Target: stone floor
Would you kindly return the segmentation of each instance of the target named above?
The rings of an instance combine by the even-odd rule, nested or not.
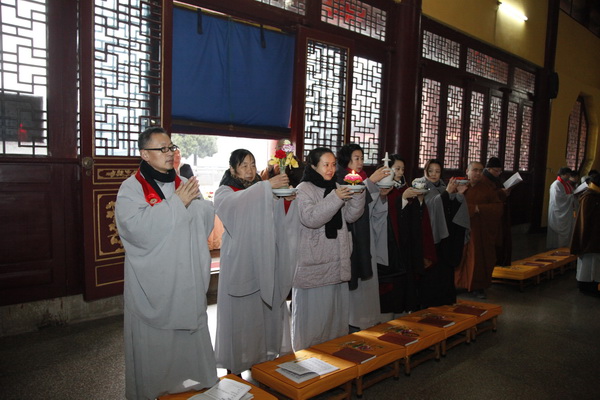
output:
[[[503,305],[504,313],[500,316],[497,333],[486,332],[470,345],[462,344],[454,348],[439,362],[429,361],[415,368],[410,377],[402,376],[396,381],[388,379],[366,390],[363,399],[374,399],[595,399],[600,398],[600,335],[600,298],[581,294],[576,287],[574,271],[528,288],[521,292],[513,286],[494,285],[487,291],[488,297],[485,301]],[[124,398],[124,370],[121,316],[66,326],[52,327],[36,332],[0,338],[0,400],[58,399],[115,400]],[[515,259],[544,250],[542,236],[525,235],[527,240],[516,240],[514,249]],[[216,306],[211,306],[209,315],[214,324]],[[252,379],[246,372],[243,377]]]

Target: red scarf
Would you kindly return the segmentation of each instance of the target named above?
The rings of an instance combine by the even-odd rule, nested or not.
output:
[[[565,189],[566,194],[572,194],[573,189],[570,183],[565,181],[559,176],[557,176],[557,180],[560,182],[561,182]]]
[[[142,186],[146,202],[151,206],[159,203],[163,200],[159,195],[146,179],[142,175],[139,168],[135,176]],[[176,189],[180,186],[181,182],[180,178],[177,174],[175,177],[175,187]]]

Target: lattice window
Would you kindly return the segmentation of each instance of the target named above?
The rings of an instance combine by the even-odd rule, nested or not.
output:
[[[578,172],[585,158],[586,145],[587,141],[587,122],[583,100],[580,98],[575,103],[572,109],[569,119],[569,125],[567,138],[566,161],[568,167]]]
[[[351,130],[349,142],[358,144],[364,149],[365,165],[374,165],[378,164],[378,159],[380,134],[381,92],[382,64],[375,61],[359,57],[354,57],[352,100]]]
[[[356,0],[322,0],[321,5],[321,21],[379,40],[385,41],[386,27],[386,12],[363,2]]]
[[[306,0],[254,0],[262,3],[267,4],[284,10],[293,12],[300,15],[305,15],[306,11]]]
[[[452,169],[460,169],[460,161],[462,134],[461,130],[462,120],[463,103],[464,89],[456,86],[449,85],[448,90],[447,116],[446,121],[445,149],[444,164],[445,168]]]
[[[518,110],[519,104],[514,102],[509,102],[508,106],[507,117],[507,123],[505,147],[504,166],[504,170],[511,171],[514,169],[515,161],[515,156],[516,146],[515,146],[518,124],[517,126]]]
[[[94,101],[95,111],[95,154],[107,156],[119,155],[130,156],[137,154],[137,140],[139,132],[148,126],[160,123],[159,110],[161,62],[160,46],[162,5],[160,0],[96,0],[94,33],[95,37],[94,65],[95,71]]]
[[[513,89],[519,90],[530,93],[535,94],[535,75],[516,67],[514,69],[514,76]]]
[[[477,161],[481,161],[482,138],[484,117],[484,108],[485,94],[478,92],[472,92],[471,97],[470,123],[469,130],[468,162]]]
[[[467,71],[476,75],[502,83],[507,85],[508,79],[509,66],[507,63],[470,48],[468,50],[466,67]]]
[[[502,98],[495,96],[491,96],[490,108],[489,127],[488,135],[487,154],[487,158],[494,157],[498,157],[499,153],[501,129],[502,111]]]
[[[429,159],[438,158],[438,152],[439,123],[440,105],[440,94],[441,86],[440,82],[425,78],[423,81],[421,105],[420,139],[419,150],[419,165],[423,167]]]
[[[14,0],[2,2],[0,14],[0,93],[0,154],[48,155],[47,108],[47,95],[48,89],[47,78],[47,17],[46,0]]]
[[[307,60],[306,83],[305,110],[304,156],[308,155],[308,152],[314,148],[323,146],[331,148],[335,152],[344,142],[344,129],[346,121],[346,111],[345,107],[347,92],[346,87],[347,83],[348,49],[339,47],[329,44],[309,40],[307,47]]]
[[[523,108],[523,114],[521,128],[520,152],[519,157],[519,170],[524,171],[529,171],[529,163],[531,140],[532,118],[533,112],[533,108],[526,104]]]
[[[438,35],[434,33],[424,30],[423,33],[422,57],[457,68],[460,66],[460,52],[461,46],[459,43]]]

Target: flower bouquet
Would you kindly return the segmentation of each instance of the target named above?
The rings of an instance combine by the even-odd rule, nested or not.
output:
[[[281,148],[277,150],[272,158],[269,162],[270,165],[279,165],[279,174],[284,174],[286,167],[294,168],[298,168],[298,163],[294,156],[294,152],[295,148],[287,139]]]

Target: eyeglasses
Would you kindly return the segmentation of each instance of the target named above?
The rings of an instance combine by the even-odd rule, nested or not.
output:
[[[166,153],[169,151],[174,152],[178,150],[180,148],[176,145],[170,145],[172,146],[167,146],[159,148],[147,148],[142,150],[157,151],[161,151],[162,153]]]

